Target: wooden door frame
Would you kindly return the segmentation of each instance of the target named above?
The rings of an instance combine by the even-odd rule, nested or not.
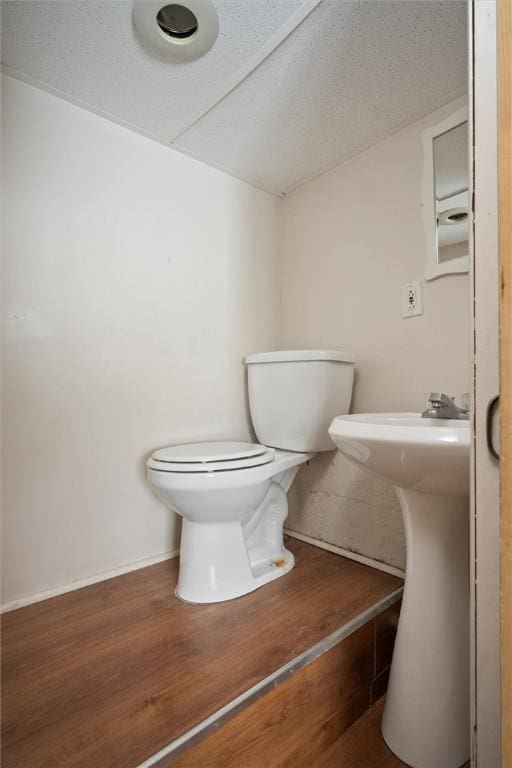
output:
[[[512,0],[498,0],[497,35],[498,51],[498,163],[499,199],[499,256],[500,278],[500,437],[501,532],[501,653],[502,675],[501,697],[502,753],[502,768],[512,768]]]

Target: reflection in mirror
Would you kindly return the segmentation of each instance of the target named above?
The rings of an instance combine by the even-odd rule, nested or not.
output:
[[[433,141],[434,187],[436,222],[436,257],[439,264],[469,255],[469,246],[468,189],[469,185],[468,172],[468,125],[467,121],[435,137]]]
[[[471,203],[469,192],[469,135],[468,110],[466,106],[462,106],[439,123],[428,128],[422,132],[422,138],[424,157],[424,171],[421,203],[425,237],[425,280],[432,280],[448,275],[468,273],[470,264],[469,231]]]

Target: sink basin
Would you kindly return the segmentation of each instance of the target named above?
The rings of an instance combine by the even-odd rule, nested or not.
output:
[[[330,436],[342,453],[371,470],[387,478],[400,487],[427,493],[438,493],[452,495],[469,495],[469,452],[470,438],[469,421],[459,420],[423,419],[419,413],[377,413],[341,416],[333,421],[329,430]]]
[[[339,450],[350,459],[394,482],[404,519],[407,555],[404,593],[382,725],[383,736],[391,750],[404,762],[415,768],[459,768],[469,759],[470,745],[469,671],[469,482],[470,434],[469,421],[426,419],[415,413],[379,413],[339,416],[332,422],[329,433]]]

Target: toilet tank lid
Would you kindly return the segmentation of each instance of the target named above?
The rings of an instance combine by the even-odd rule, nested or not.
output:
[[[326,350],[316,349],[314,350],[284,350],[271,352],[257,353],[249,355],[244,359],[247,365],[258,363],[289,362],[314,361],[331,361],[349,363],[354,363],[354,357],[351,353],[334,350]]]

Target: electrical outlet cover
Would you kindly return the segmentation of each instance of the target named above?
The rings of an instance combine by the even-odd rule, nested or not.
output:
[[[402,285],[402,316],[405,318],[411,317],[423,314],[421,284],[418,282],[412,282]]]

